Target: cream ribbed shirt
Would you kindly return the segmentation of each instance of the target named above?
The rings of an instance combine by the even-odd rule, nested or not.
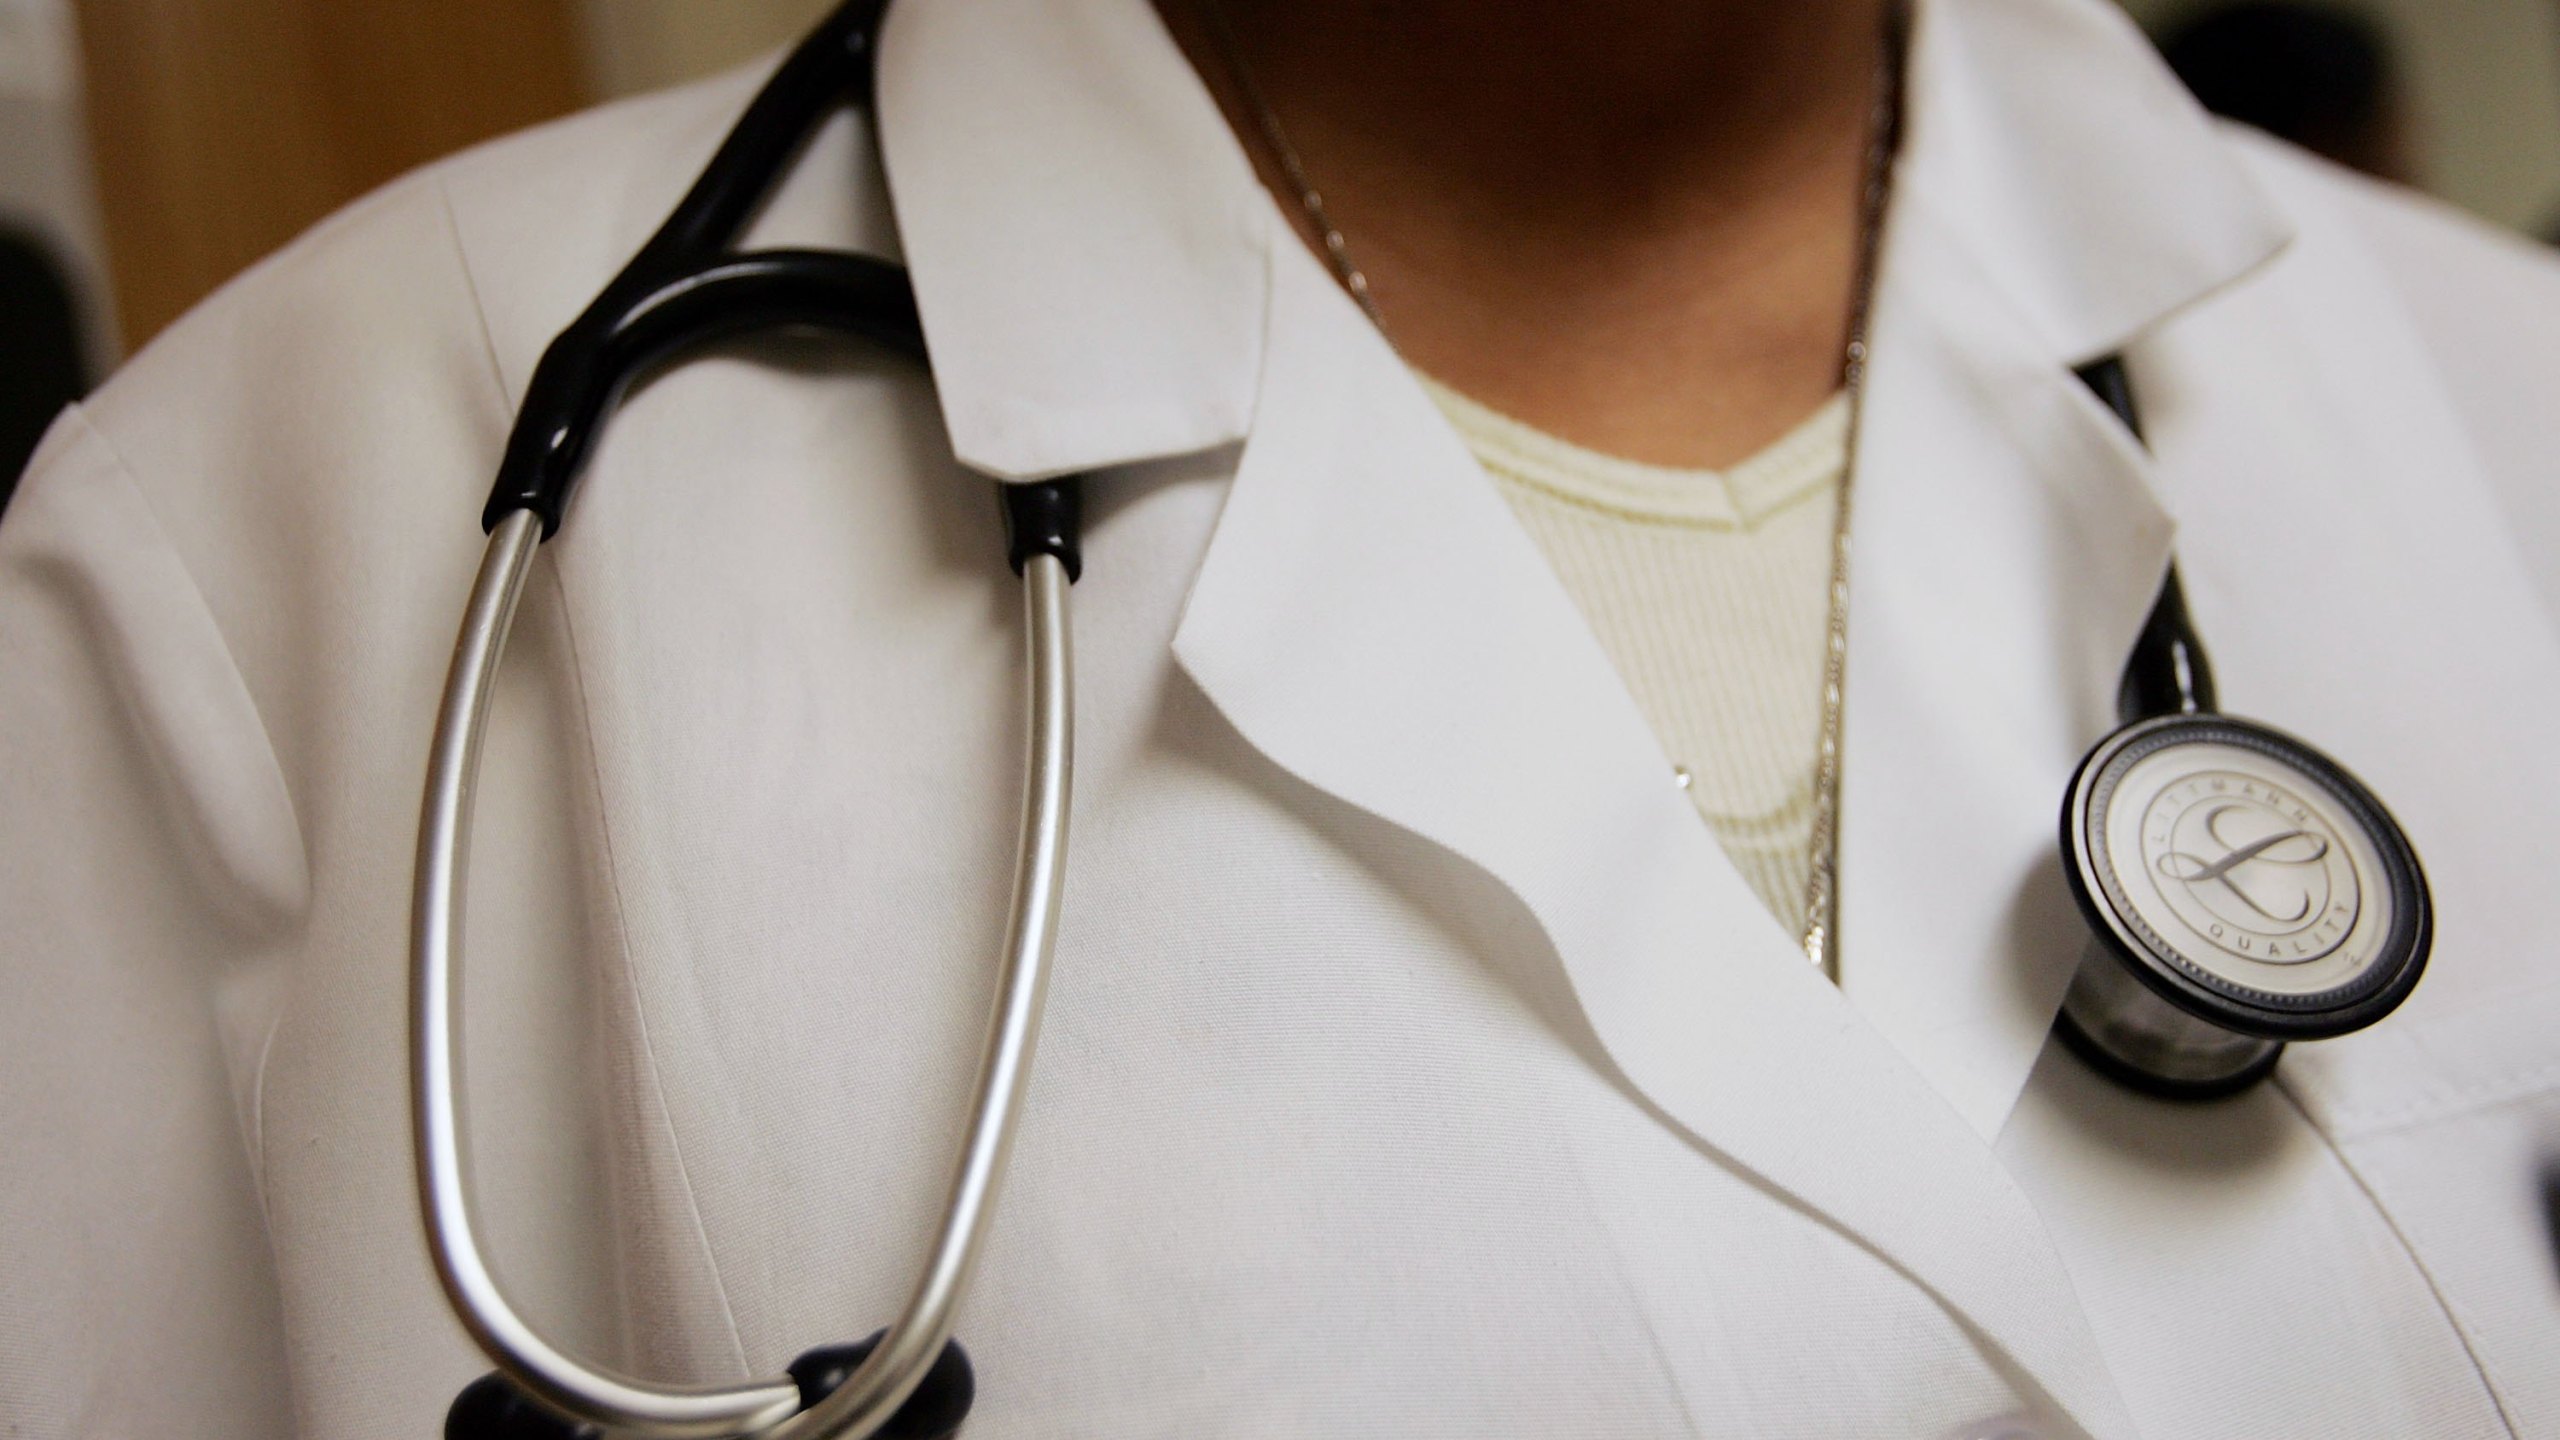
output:
[[[1587,620],[1675,767],[1687,775],[1691,801],[1747,882],[1791,933],[1801,933],[1805,916],[1834,516],[1847,461],[1849,406],[1837,395],[1788,435],[1727,471],[1680,470],[1637,463],[1574,446],[1498,413],[1425,378],[1424,385],[1474,451]]]

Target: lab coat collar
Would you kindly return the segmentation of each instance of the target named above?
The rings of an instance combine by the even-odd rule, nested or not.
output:
[[[1837,935],[1843,991],[1986,1140],[1997,1135],[2035,1062],[2088,936],[2059,870],[2057,810],[2080,756],[2115,724],[2117,680],[2166,570],[2174,528],[2138,447],[1975,261],[1961,234],[1936,207],[1916,202],[1899,213],[1877,302],[1853,480]]]
[[[2254,270],[2289,242],[2291,229],[2123,11],[2101,0],[1919,0],[1909,63],[1903,156],[1895,177],[1896,207],[1927,206],[1939,216],[1947,237],[1968,250],[2031,342],[2058,358],[2078,363],[2123,349],[2144,331]]]
[[[1241,146],[1145,0],[979,0],[971,5],[892,5],[883,35],[877,100],[883,157],[955,451],[971,467],[1004,478],[1034,478],[1210,448],[1242,438],[1251,418],[1267,316],[1265,248],[1285,236]],[[2288,230],[2127,19],[2101,0],[1917,0],[1896,204],[1930,204],[2040,347],[2071,361],[2095,358],[2249,271],[2281,248]]]
[[[999,478],[1032,479],[1209,448],[1241,437],[1249,421],[1262,349],[1271,208],[1216,106],[1144,0],[974,0],[972,4],[892,5],[882,37],[876,96],[883,158],[953,449],[964,463]]]

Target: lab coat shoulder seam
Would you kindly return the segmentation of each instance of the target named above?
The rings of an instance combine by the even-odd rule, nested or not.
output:
[[[509,393],[480,279],[467,246],[442,164],[425,173],[431,179],[447,241],[451,245],[460,280],[471,307],[472,320],[488,375],[502,412],[502,421],[513,415],[517,399]]]
[[[306,258],[324,249],[337,236],[416,199],[417,189],[453,162],[450,156],[396,176],[328,213],[234,273],[192,303],[126,356],[122,364],[89,395],[90,410],[99,413],[124,402],[124,395],[135,387],[131,378],[148,372],[152,357],[174,337],[196,328],[209,313],[241,313],[242,297],[270,292],[280,277],[306,270]],[[164,379],[142,386],[142,394],[165,400],[168,382]]]

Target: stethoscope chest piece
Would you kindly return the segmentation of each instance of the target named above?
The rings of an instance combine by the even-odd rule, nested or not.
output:
[[[2063,868],[2094,937],[2063,1004],[2061,1038],[2100,1071],[2152,1094],[2201,1100],[2243,1089],[2272,1070],[2286,1041],[2336,1036],[2381,1020],[2412,991],[2425,966],[2433,928],[2428,888],[2413,849],[2390,814],[2352,774],[2306,743],[2262,725],[2209,711],[2145,718],[2111,733],[2089,753],[2072,780],[2061,816]]]

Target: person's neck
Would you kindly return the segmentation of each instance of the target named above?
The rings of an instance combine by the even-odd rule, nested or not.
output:
[[[1456,0],[1157,0],[1178,41],[1210,85],[1284,211],[1312,245],[1318,238],[1227,64],[1216,26],[1276,117],[1364,275],[1389,336],[1412,365],[1491,406],[1588,448],[1669,465],[1722,466],[1755,452],[1817,407],[1838,385],[1858,259],[1862,179],[1888,0],[1596,0],[1587,4],[1492,5]]]

